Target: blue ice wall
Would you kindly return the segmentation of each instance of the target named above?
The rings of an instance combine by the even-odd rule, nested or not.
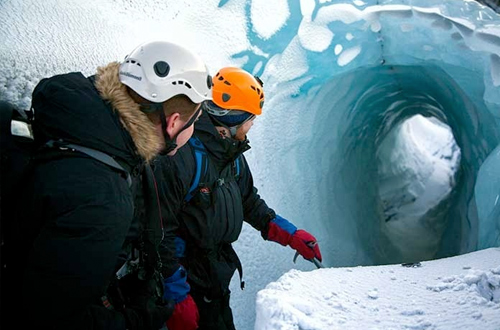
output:
[[[449,198],[432,211],[431,217],[439,217],[445,227],[439,245],[433,254],[424,258],[439,258],[499,245],[500,220],[497,206],[500,170],[495,170],[499,153],[491,153],[499,143],[500,77],[500,17],[494,11],[475,2],[449,1],[387,1],[302,1],[288,1],[290,15],[284,26],[270,37],[262,38],[252,23],[250,2],[246,8],[250,24],[247,38],[260,52],[247,51],[233,55],[243,59],[245,68],[263,76],[273,92],[282,95],[272,100],[271,124],[276,125],[285,116],[300,124],[287,124],[287,132],[310,130],[309,134],[295,133],[298,137],[276,165],[291,168],[296,176],[308,177],[302,185],[307,192],[307,182],[314,182],[316,191],[311,210],[302,211],[285,202],[281,203],[300,219],[312,217],[299,225],[312,227],[322,233],[323,249],[333,262],[329,265],[352,265],[409,261],[387,240],[378,192],[376,151],[386,134],[406,119],[416,114],[436,117],[451,128],[462,153],[461,165],[456,175],[457,183]],[[285,186],[289,179],[272,178],[275,184]],[[276,137],[262,132],[263,139]],[[311,170],[322,174],[315,177],[310,175]],[[360,243],[338,244],[344,240]]]

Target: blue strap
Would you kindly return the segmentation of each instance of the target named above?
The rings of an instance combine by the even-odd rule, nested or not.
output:
[[[206,175],[208,169],[207,152],[205,147],[198,137],[193,135],[188,141],[189,145],[193,148],[196,165],[196,171],[194,179],[184,199],[186,203],[190,201],[193,198],[200,183],[201,178]],[[236,171],[235,175],[235,179],[238,180],[240,175],[241,169],[241,155],[234,162]]]
[[[202,142],[196,136],[192,136],[188,141],[189,145],[193,148],[196,164],[196,172],[195,177],[184,200],[185,202],[189,202],[194,196],[196,190],[199,184],[202,173],[202,167],[205,174],[207,170],[207,163],[205,160],[205,165],[203,169],[203,161],[205,157],[206,159],[207,154],[206,150]]]
[[[240,162],[241,156],[240,156],[235,160],[236,172],[235,176],[236,180],[238,180],[240,175]]]

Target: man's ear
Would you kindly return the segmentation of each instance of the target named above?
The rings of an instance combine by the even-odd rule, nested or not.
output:
[[[167,133],[172,140],[180,131],[183,126],[182,124],[183,124],[179,113],[174,113],[167,117],[166,120],[167,125],[166,129]]]

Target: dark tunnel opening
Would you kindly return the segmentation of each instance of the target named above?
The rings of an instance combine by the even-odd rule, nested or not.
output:
[[[452,133],[451,128],[434,117],[425,117],[419,114],[408,118],[393,127],[380,143],[376,152],[378,173],[378,188],[381,207],[381,216],[385,222],[383,229],[384,235],[399,253],[405,262],[413,262],[421,260],[431,259],[436,253],[446,225],[446,216],[451,206],[450,201],[453,197],[453,192],[456,187],[456,180],[459,175],[461,153]]]

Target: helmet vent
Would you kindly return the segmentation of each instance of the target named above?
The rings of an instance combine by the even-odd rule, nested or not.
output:
[[[193,87],[187,82],[185,82],[181,80],[177,81],[172,82],[173,85],[184,85],[188,88],[190,89]]]
[[[222,94],[222,99],[224,102],[228,102],[230,100],[231,96],[229,94],[225,93]]]
[[[162,78],[166,77],[169,74],[170,68],[169,64],[163,61],[159,61],[154,64],[154,70],[156,75]]]
[[[262,96],[264,94],[261,94],[261,90],[260,89],[255,87],[256,86],[251,85],[250,87],[257,92],[257,94]]]
[[[225,84],[229,86],[231,86],[231,83],[230,82],[226,80],[227,81],[224,81]]]
[[[140,66],[142,65],[138,62],[134,60],[126,60],[125,63],[130,63],[138,65],[136,66]]]

